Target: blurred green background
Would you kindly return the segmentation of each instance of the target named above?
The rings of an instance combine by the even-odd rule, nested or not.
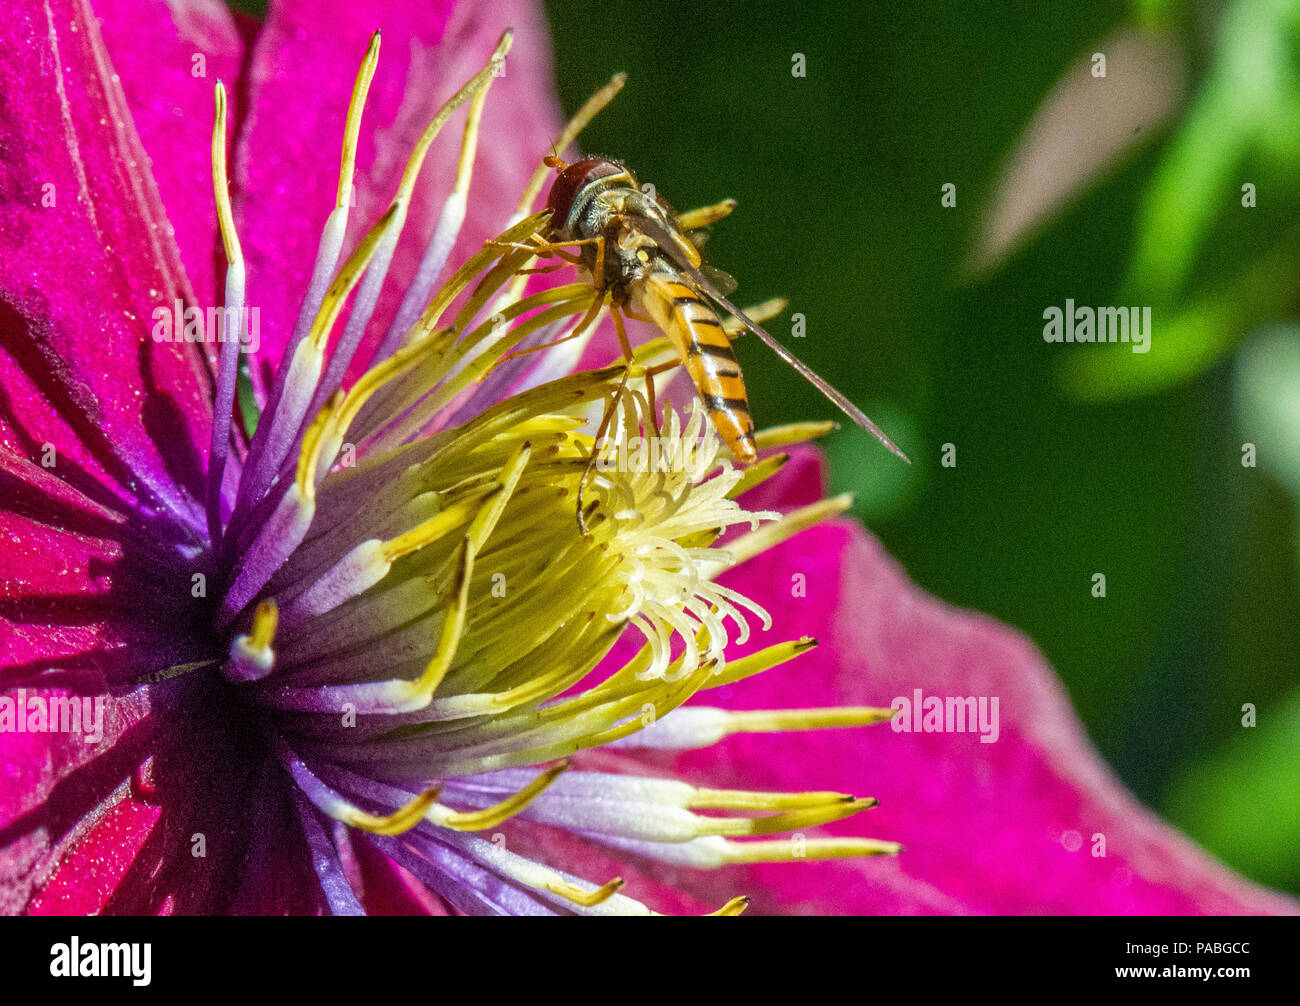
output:
[[[1058,670],[1101,753],[1139,796],[1240,871],[1270,885],[1300,891],[1300,558],[1296,526],[1300,479],[1300,329],[1294,328],[1300,277],[1300,11],[1295,3],[747,3],[665,4],[549,2],[561,99],[569,113],[616,70],[629,72],[627,88],[584,134],[584,151],[622,157],[680,210],[734,195],[740,209],[713,229],[707,257],[739,278],[741,304],[783,294],[806,319],[807,337],[793,342],[788,314],[768,327],[878,420],[914,459],[910,469],[853,428],[829,438],[834,488],[858,493],[858,514],[923,587],[951,603],[983,610],[1027,632]],[[1079,304],[1152,307],[1152,350],[1046,344],[1042,311],[1071,297]],[[832,414],[834,409],[754,341],[738,345],[759,425]],[[987,251],[984,221],[1009,207],[1034,224],[1008,254]],[[1033,167],[1070,193],[1053,213],[1033,206]],[[1019,150],[1030,171],[1001,181]],[[1259,467],[1242,466],[1244,442],[1255,443]],[[1094,52],[1107,53],[1106,78],[1093,77]],[[1106,574],[1106,598],[1092,597],[1093,573]],[[1257,727],[1242,727],[1243,703],[1257,707]],[[956,467],[940,465],[943,443],[956,446]],[[956,206],[941,206],[943,184],[956,185]],[[805,55],[806,77],[792,76],[794,53]],[[1244,184],[1255,185],[1255,207],[1242,206]]]

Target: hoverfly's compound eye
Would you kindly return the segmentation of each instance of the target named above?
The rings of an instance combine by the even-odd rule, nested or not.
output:
[[[552,220],[561,226],[568,218],[575,199],[586,186],[597,179],[624,172],[624,168],[617,162],[607,158],[591,157],[561,167],[550,190],[546,207],[552,211]]]

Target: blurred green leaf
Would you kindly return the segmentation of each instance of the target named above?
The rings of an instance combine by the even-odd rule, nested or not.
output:
[[[1300,692],[1295,693],[1286,704],[1259,712],[1255,728],[1241,728],[1242,735],[1204,762],[1185,771],[1171,787],[1164,808],[1166,815],[1211,851],[1263,883],[1294,887],[1300,880]]]
[[[1300,324],[1275,326],[1255,334],[1247,341],[1238,359],[1235,376],[1235,390],[1242,433],[1246,440],[1256,445],[1258,465],[1278,478],[1294,500],[1300,503]]]
[[[1133,7],[1139,23],[1146,28],[1164,28],[1176,23],[1185,18],[1188,5],[1187,0],[1134,0]]]
[[[1300,268],[1300,236],[1293,231],[1269,254],[1253,264],[1238,277],[1180,309],[1171,305],[1153,307],[1150,347],[1147,353],[1135,353],[1123,343],[1074,347],[1060,360],[1059,377],[1066,393],[1079,401],[1106,401],[1138,397],[1163,390],[1195,376],[1228,352],[1246,331],[1280,317],[1291,302]]]
[[[1157,167],[1140,208],[1134,247],[1117,302],[1152,307],[1155,320],[1151,353],[1142,355],[1083,348],[1065,359],[1060,376],[1067,392],[1081,400],[1104,401],[1154,393],[1196,376],[1227,354],[1245,331],[1284,317],[1300,274],[1300,251],[1295,227],[1279,228],[1298,208],[1294,166],[1300,159],[1300,0],[1236,0],[1220,18],[1210,70],[1183,123]],[[1243,185],[1254,185],[1255,203],[1243,205]],[[1186,290],[1213,287],[1186,304]]]
[[[1169,302],[1182,288],[1214,220],[1237,203],[1233,174],[1251,149],[1265,150],[1274,159],[1294,160],[1300,153],[1300,69],[1297,65],[1297,27],[1300,22],[1300,5],[1292,0],[1239,0],[1228,8],[1221,23],[1214,65],[1183,126],[1155,174],[1139,217],[1138,242],[1132,258],[1126,287],[1139,297],[1158,304]]]

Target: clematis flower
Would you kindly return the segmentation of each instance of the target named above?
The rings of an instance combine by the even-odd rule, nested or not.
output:
[[[781,912],[1288,912],[1294,904],[1235,877],[1139,808],[1101,768],[1041,658],[1010,631],[922,596],[824,491],[810,423],[759,436],[775,453],[745,473],[733,469],[702,414],[683,401],[654,416],[599,336],[575,370],[593,300],[581,283],[537,287],[518,241],[536,227],[537,162],[562,132],[551,95],[543,24],[530,5],[405,5],[274,5],[264,25],[240,22],[215,6],[56,0],[9,13],[3,31],[0,259],[1,686],[0,911],[33,913],[406,912],[629,914],[657,911]],[[916,694],[998,697],[998,737],[890,730],[891,700]],[[698,451],[693,465],[663,472],[616,461],[653,421],[666,444]],[[205,309],[219,304],[250,350],[242,377],[238,339],[212,340]],[[612,438],[596,444],[587,430],[613,398]],[[887,796],[863,837],[864,786]],[[98,724],[82,732],[53,730],[48,711]],[[587,535],[575,522],[577,488],[588,478]],[[435,135],[459,111],[460,144]],[[644,367],[666,348],[652,340],[632,364]]]

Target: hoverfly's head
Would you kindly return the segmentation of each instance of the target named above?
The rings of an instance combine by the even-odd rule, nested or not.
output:
[[[575,204],[585,203],[586,199],[579,199],[588,186],[602,179],[615,175],[624,175],[630,178],[630,174],[621,162],[605,157],[589,157],[567,164],[555,157],[548,157],[545,161],[546,165],[559,169],[550,190],[546,206],[552,213],[552,226],[563,231],[571,227]]]

